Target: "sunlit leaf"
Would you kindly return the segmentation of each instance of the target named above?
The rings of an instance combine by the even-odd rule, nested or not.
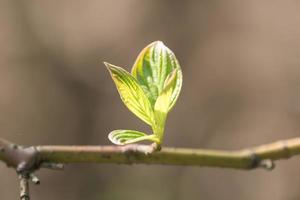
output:
[[[113,143],[119,145],[123,145],[137,142],[145,140],[157,141],[156,137],[153,135],[148,135],[144,133],[138,131],[130,130],[113,130],[108,136],[109,140]]]
[[[120,67],[115,66],[108,63],[105,63],[105,64],[111,75],[111,76],[115,83],[121,98],[124,103],[128,108],[131,111],[137,116],[145,122],[150,125],[152,125],[154,120],[154,116],[153,109],[148,99],[140,85],[138,83],[136,79],[129,73],[125,70]]]
[[[171,72],[175,69],[177,69],[177,76],[173,91],[171,97],[170,104],[169,108],[171,109],[175,104],[180,92],[182,84],[182,73],[178,62],[173,52],[168,48],[160,41],[156,41],[144,48],[137,58],[133,66],[132,70],[132,74],[137,80],[146,94],[150,101],[153,108],[158,97],[164,89],[164,84],[167,78]]]
[[[154,107],[155,119],[155,127],[153,128],[154,132],[158,137],[162,139],[166,120],[168,113],[169,112],[172,98],[171,99],[174,90],[176,87],[176,79],[178,74],[177,73],[177,69],[174,69],[172,73],[170,73],[166,80],[164,84],[164,88],[163,90],[157,99]]]
[[[132,75],[122,68],[106,63],[105,63],[116,85],[122,100],[129,109],[136,115],[152,127],[153,133],[152,135],[148,135],[141,132],[129,130],[117,130],[110,133],[109,138],[113,143],[121,145],[146,140],[150,140],[159,144],[162,142],[166,120],[169,112],[175,104],[180,92],[182,85],[182,72],[179,64],[173,52],[160,41],[156,41],[144,48],[137,58],[132,70]]]

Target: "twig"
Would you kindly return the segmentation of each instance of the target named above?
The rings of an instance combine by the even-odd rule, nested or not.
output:
[[[207,150],[203,149],[171,148],[166,147],[161,149],[161,151],[157,151],[150,154],[145,154],[145,149],[150,147],[146,145],[122,146],[40,146],[36,147],[39,156],[42,161],[57,163],[107,163],[130,164],[138,164],[142,163],[147,164],[185,165],[192,166],[199,166],[220,167],[242,169],[253,169],[259,167],[270,169],[274,167],[273,161],[290,157],[295,155],[300,154],[300,138],[297,138],[284,141],[281,141],[249,149],[245,149],[236,151]]]
[[[241,169],[252,169],[260,167],[267,169],[272,169],[274,165],[273,161],[289,158],[300,153],[300,138],[286,140],[264,145],[253,148],[234,151],[208,150],[204,149],[173,148],[167,147],[162,148],[161,151],[154,151],[153,153],[149,153],[153,147],[146,145],[109,146],[40,146],[34,147],[35,152],[30,154],[25,154],[31,165],[25,162],[25,165],[33,167],[31,168],[24,168],[30,171],[34,171],[36,169],[45,166],[40,164],[45,163],[53,163],[49,166],[58,166],[54,163],[60,163],[64,164],[73,163],[106,163],[129,164],[156,164],[175,165],[198,166],[219,167]],[[7,155],[13,156],[18,158],[22,158],[23,152],[28,149],[19,149],[20,155],[16,156],[17,153],[13,154],[7,154],[7,151],[0,151],[0,159],[7,163]],[[7,149],[6,145],[11,146],[8,141],[2,148]],[[1,138],[0,140],[0,149],[1,149]],[[19,165],[17,164],[12,166],[15,167]],[[18,159],[22,161],[23,159]]]
[[[138,144],[123,146],[49,146],[23,147],[0,138],[0,159],[10,167],[14,168],[19,175],[20,183],[20,200],[30,200],[28,179],[31,179],[35,184],[39,184],[38,178],[32,173],[42,167],[53,169],[63,169],[63,164],[76,163],[105,163],[128,164],[156,164],[173,165],[200,166],[219,167],[241,169],[248,169],[263,168],[269,170],[274,168],[274,161],[281,159],[287,159],[293,156],[300,154],[300,137],[276,142],[248,149],[233,151],[210,150],[202,149],[175,148],[165,147],[161,149],[159,146],[151,145],[138,145]]]
[[[29,184],[28,182],[29,176],[27,175],[21,174],[19,175],[20,185],[20,200],[30,200],[29,188]]]

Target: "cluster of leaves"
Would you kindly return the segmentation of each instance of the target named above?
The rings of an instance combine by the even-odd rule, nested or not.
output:
[[[145,133],[133,130],[114,130],[108,136],[111,142],[115,144],[122,145],[137,142],[144,140],[149,140],[161,145],[161,143],[163,138],[166,119],[169,112],[175,104],[180,92],[182,84],[182,72],[179,64],[173,52],[160,41],[157,41],[150,44],[141,51],[134,64],[131,73],[128,72],[122,68],[108,63],[104,63],[109,71],[122,100],[129,110],[146,123],[152,127],[153,134],[149,135]]]

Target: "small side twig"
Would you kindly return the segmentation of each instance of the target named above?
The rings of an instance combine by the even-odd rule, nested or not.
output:
[[[29,187],[29,175],[24,174],[20,174],[19,176],[20,184],[20,200],[30,200]]]

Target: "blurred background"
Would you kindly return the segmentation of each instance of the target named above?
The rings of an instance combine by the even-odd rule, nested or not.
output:
[[[0,136],[17,143],[28,145],[49,144],[80,145],[108,145],[107,133],[115,129],[131,129],[145,131],[150,130],[124,106],[111,79],[102,62],[106,61],[123,67],[129,70],[140,50],[152,41],[161,40],[174,51],[182,66],[184,81],[182,92],[177,104],[170,114],[166,129],[165,146],[226,149],[237,149],[299,136],[300,128],[300,1],[223,1],[219,0],[205,1],[143,1],[133,0],[119,1],[115,0],[69,1],[19,1],[1,0],[0,8]],[[205,199],[258,200],[266,199],[279,200],[295,200],[300,198],[299,179],[300,156],[286,161],[277,162],[277,168],[270,173],[263,170],[245,171],[213,168],[135,165],[131,166],[103,164],[71,165],[62,172],[39,170],[38,175],[42,182],[41,186],[31,186],[32,199],[51,200],[79,199],[98,200],[132,199],[157,200]],[[14,171],[0,163],[0,199],[7,200],[18,199],[18,182]]]

